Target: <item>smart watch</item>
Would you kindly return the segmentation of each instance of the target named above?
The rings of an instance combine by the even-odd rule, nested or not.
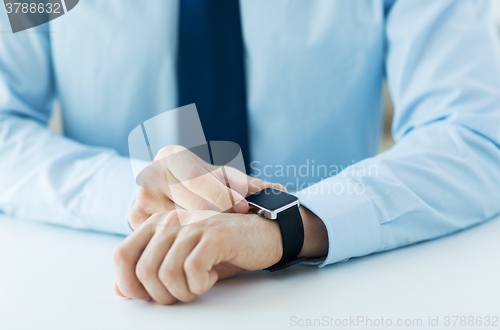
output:
[[[304,231],[303,222],[299,210],[300,204],[298,198],[292,195],[277,189],[267,188],[245,198],[249,205],[250,209],[254,211],[259,215],[268,219],[277,221],[279,225],[282,237],[283,245],[283,255],[279,262],[266,270],[273,271],[285,269],[308,258],[296,258],[302,249],[304,240]]]

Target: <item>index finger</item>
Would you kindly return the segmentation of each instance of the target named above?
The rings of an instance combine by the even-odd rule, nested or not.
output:
[[[248,206],[244,196],[229,187],[229,180],[225,171],[224,167],[214,167],[204,166],[194,157],[198,157],[187,149],[185,149],[162,159],[160,161],[164,162],[166,169],[185,187],[190,191],[199,196],[213,205],[218,208],[227,211],[238,211],[233,209],[236,204],[241,203],[241,207],[247,210]],[[220,177],[224,177],[225,182],[221,182]],[[174,203],[176,197],[172,195]],[[207,167],[212,169],[208,171]]]
[[[136,265],[143,252],[156,231],[158,222],[163,218],[163,214],[159,213],[154,215],[144,223],[121,243],[115,250],[113,254],[113,262],[117,286],[120,292],[125,296],[136,299],[150,300],[151,297],[136,276]]]

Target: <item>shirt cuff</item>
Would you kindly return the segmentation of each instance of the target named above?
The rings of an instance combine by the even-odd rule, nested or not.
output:
[[[366,193],[366,189],[349,177],[338,175],[313,185],[294,194],[300,200],[300,204],[304,206],[319,217],[324,223],[328,233],[329,247],[328,255],[319,266],[322,267],[329,264],[347,260],[352,257],[363,256],[377,251],[381,245],[380,230],[380,224],[378,220],[373,202]]]
[[[124,235],[130,235],[133,231],[128,222],[128,214],[135,201],[136,195],[139,188],[135,181],[131,168],[130,159],[123,157],[112,157],[102,165],[100,169],[95,173],[92,182],[95,183],[86,187],[87,191],[83,193],[88,197],[83,200],[82,209],[86,210],[87,225],[93,230]]]

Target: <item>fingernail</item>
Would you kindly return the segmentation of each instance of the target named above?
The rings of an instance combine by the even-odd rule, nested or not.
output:
[[[238,202],[234,207],[234,211],[238,213],[247,213],[247,206],[245,202]]]

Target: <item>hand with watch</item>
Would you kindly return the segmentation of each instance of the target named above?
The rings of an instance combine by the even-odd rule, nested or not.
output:
[[[134,206],[129,215],[129,222],[134,231],[116,248],[113,258],[116,280],[115,291],[118,295],[135,299],[154,300],[161,304],[171,304],[179,300],[187,303],[208,290],[219,280],[226,279],[246,270],[281,270],[308,258],[327,256],[328,238],[323,222],[305,207],[300,207],[298,199],[287,192],[284,186],[247,176],[233,168],[227,167],[223,176],[188,151],[174,161],[157,168],[170,178],[177,178],[179,194],[173,195],[170,189],[139,188]],[[226,210],[222,198],[231,196],[235,203],[232,208]],[[176,146],[161,151],[166,153],[179,152]],[[197,173],[195,179],[185,177],[186,173]],[[231,188],[225,184],[226,180],[233,183]]]
[[[250,210],[267,219],[278,223],[282,237],[283,253],[282,257],[278,263],[265,269],[272,271],[282,270],[307,259],[306,257],[298,258],[303,246],[304,240],[304,227],[302,217],[299,209],[300,203],[298,198],[284,191],[272,188],[267,188],[245,198],[250,206]]]
[[[266,269],[273,271],[283,269],[309,257],[320,257],[326,255],[328,248],[328,239],[323,222],[304,207],[299,207],[299,202],[293,195],[277,190],[265,190],[248,197],[248,203],[255,212],[245,213],[222,213],[214,211],[175,210],[155,213],[151,216],[120,244],[114,253],[113,260],[116,278],[115,291],[118,295],[134,299],[153,300],[161,304],[171,304],[177,301],[189,302],[210,289],[216,282],[233,276],[246,270],[252,271]]]

